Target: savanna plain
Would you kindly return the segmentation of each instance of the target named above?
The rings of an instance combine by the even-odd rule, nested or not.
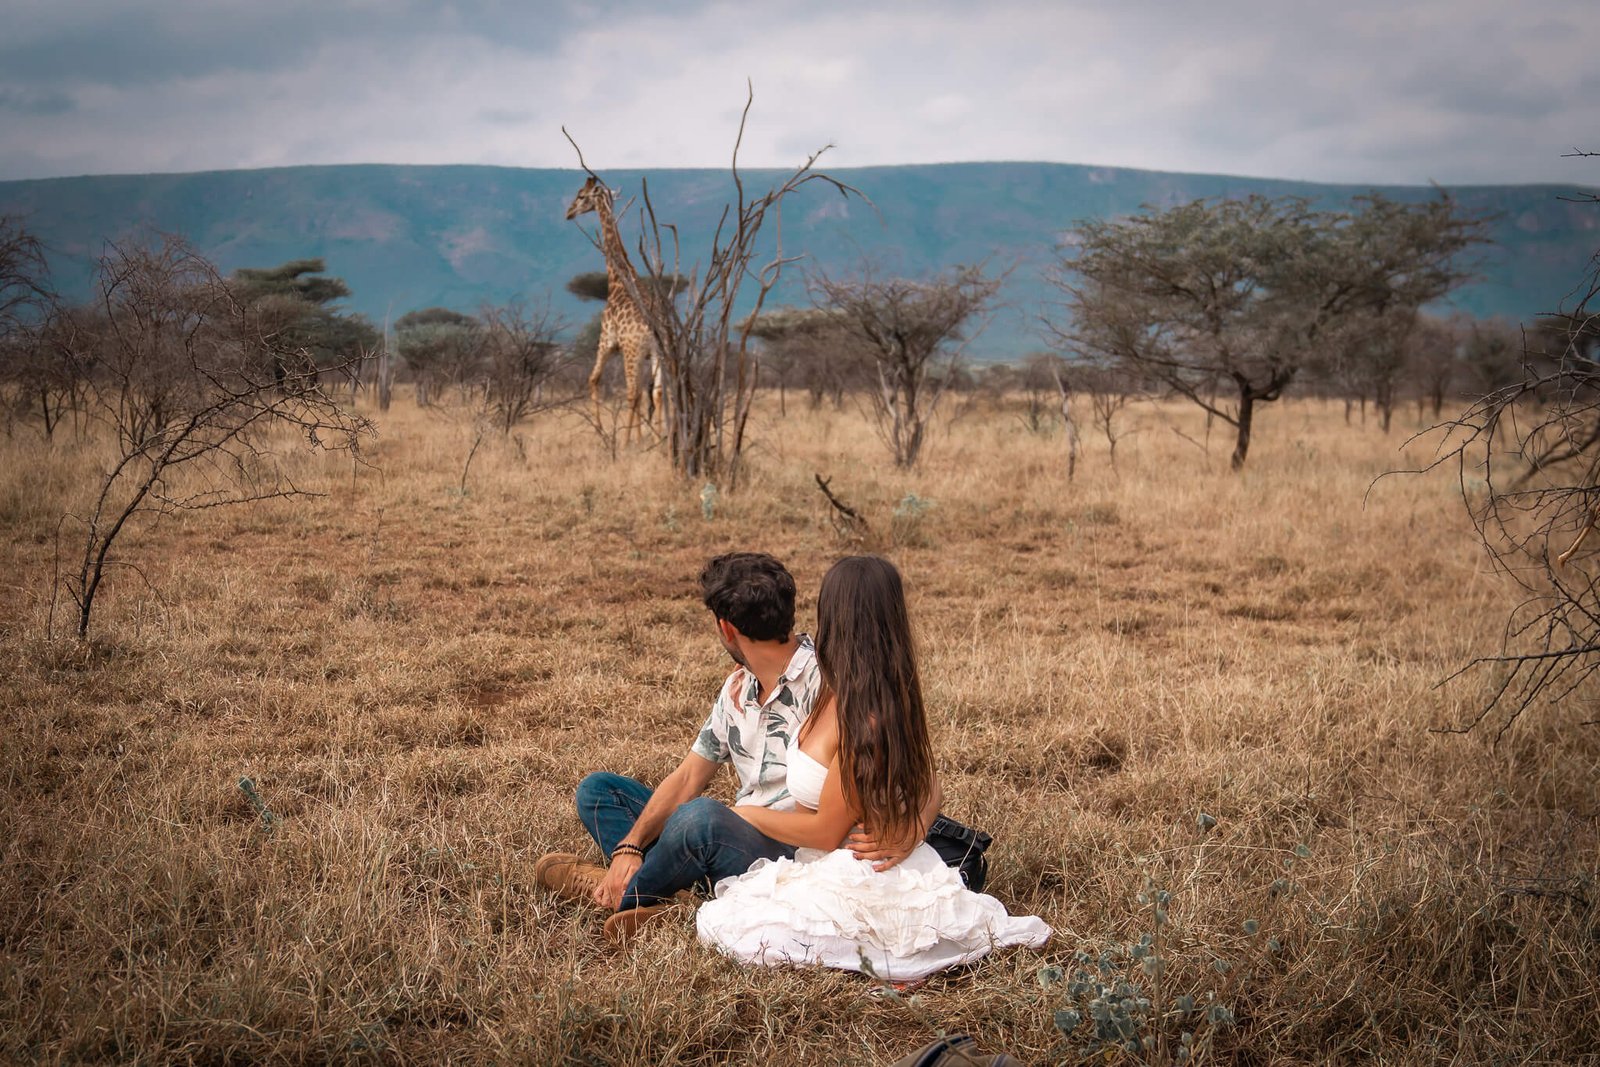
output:
[[[1345,421],[1342,405],[1291,399],[1261,412],[1247,469],[1228,472],[1229,435],[1189,407],[1129,406],[1115,464],[1089,429],[1075,479],[1068,482],[1059,430],[1030,431],[1018,397],[966,401],[948,412],[917,471],[897,472],[861,411],[760,397],[741,485],[717,494],[674,478],[658,449],[605,450],[577,417],[559,412],[484,441],[445,411],[354,402],[378,427],[360,462],[280,442],[297,483],[322,495],[172,515],[125,532],[87,643],[72,637],[71,603],[54,583],[105,456],[92,434],[48,442],[21,425],[0,446],[0,1061],[16,1063],[119,1062],[886,1063],[946,1030],[1032,1063],[1125,1063],[1600,1063],[1600,727],[1592,688],[1464,734],[1496,679],[1492,668],[1439,684],[1475,656],[1497,651],[1514,592],[1474,539],[1453,473],[1379,476],[1427,462],[1433,442]],[[884,552],[907,576],[948,813],[994,834],[988,892],[1056,929],[1044,951],[1006,951],[898,995],[859,975],[743,967],[696,943],[688,906],[620,952],[599,936],[599,914],[549,898],[529,877],[540,853],[587,846],[570,800],[580,777],[603,768],[655,782],[680,760],[728,669],[694,582],[706,557],[733,549],[765,549],[785,560],[801,585],[801,629],[810,627],[819,578],[841,553]],[[854,541],[837,529],[814,474],[867,518]],[[1125,1018],[1133,1040],[1096,1045],[1096,1019]]]

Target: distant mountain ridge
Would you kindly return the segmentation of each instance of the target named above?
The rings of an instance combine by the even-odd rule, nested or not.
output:
[[[568,277],[604,265],[584,230],[563,216],[584,175],[579,171],[455,165],[421,166],[371,164],[147,175],[97,176],[0,182],[0,214],[17,216],[48,245],[56,287],[71,298],[90,295],[95,262],[107,241],[150,230],[182,234],[225,271],[318,256],[353,289],[348,306],[379,323],[415,308],[439,305],[465,310],[519,296],[558,307],[575,327],[595,311],[564,292]],[[872,203],[844,199],[818,182],[806,187],[783,212],[783,252],[808,258],[788,272],[772,303],[806,304],[803,268],[848,274],[867,257],[886,272],[918,277],[958,263],[987,261],[995,272],[1008,271],[1001,310],[971,348],[981,358],[1014,358],[1044,346],[1036,322],[1060,294],[1041,277],[1060,238],[1079,221],[1133,213],[1146,204],[1166,206],[1202,197],[1302,196],[1329,207],[1371,190],[1405,201],[1438,195],[1433,187],[1341,185],[1046,163],[997,162],[845,168],[828,172],[864,193]],[[1494,245],[1481,254],[1477,281],[1459,291],[1451,303],[1476,315],[1525,319],[1560,307],[1600,244],[1600,208],[1562,199],[1594,192],[1593,187],[1542,185],[1458,186],[1447,190],[1469,211],[1494,215]],[[645,178],[659,219],[679,226],[684,273],[705,257],[719,211],[735,192],[727,170],[603,171],[624,200],[638,195]],[[760,195],[786,172],[743,171],[746,189]]]

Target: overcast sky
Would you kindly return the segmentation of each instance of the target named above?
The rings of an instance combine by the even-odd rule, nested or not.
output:
[[[742,159],[753,165],[792,165],[827,143],[831,167],[961,160],[1036,160],[1364,183],[1597,182],[1596,162],[1560,158],[1575,146],[1600,149],[1600,13],[1594,0],[1008,0],[993,3],[745,2],[481,0],[444,4],[386,0],[169,0],[7,0],[0,51],[0,179],[357,162],[490,164],[570,168],[576,161],[559,128],[568,127],[595,169],[725,165],[749,78],[756,92]]]

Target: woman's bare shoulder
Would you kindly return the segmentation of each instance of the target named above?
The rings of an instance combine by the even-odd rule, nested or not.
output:
[[[808,755],[827,766],[838,750],[838,725],[835,702],[831,695],[819,705],[808,718],[799,736],[799,747]]]

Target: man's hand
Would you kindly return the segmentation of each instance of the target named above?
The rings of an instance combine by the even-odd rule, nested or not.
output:
[[[597,904],[608,910],[615,911],[620,905],[626,888],[642,865],[642,858],[631,852],[626,851],[615,854],[605,876],[595,889],[592,895]]]
[[[881,841],[866,828],[856,825],[845,839],[844,846],[850,849],[857,859],[873,861],[875,871],[885,871],[897,865],[908,857],[922,841],[921,837],[897,843]]]
[[[701,794],[720,765],[690,752],[653,793],[626,834],[626,842],[645,849],[656,840],[668,818],[676,808]],[[614,855],[604,878],[591,895],[600,906],[614,911],[621,903],[627,887],[642,865],[642,858],[628,850]]]

